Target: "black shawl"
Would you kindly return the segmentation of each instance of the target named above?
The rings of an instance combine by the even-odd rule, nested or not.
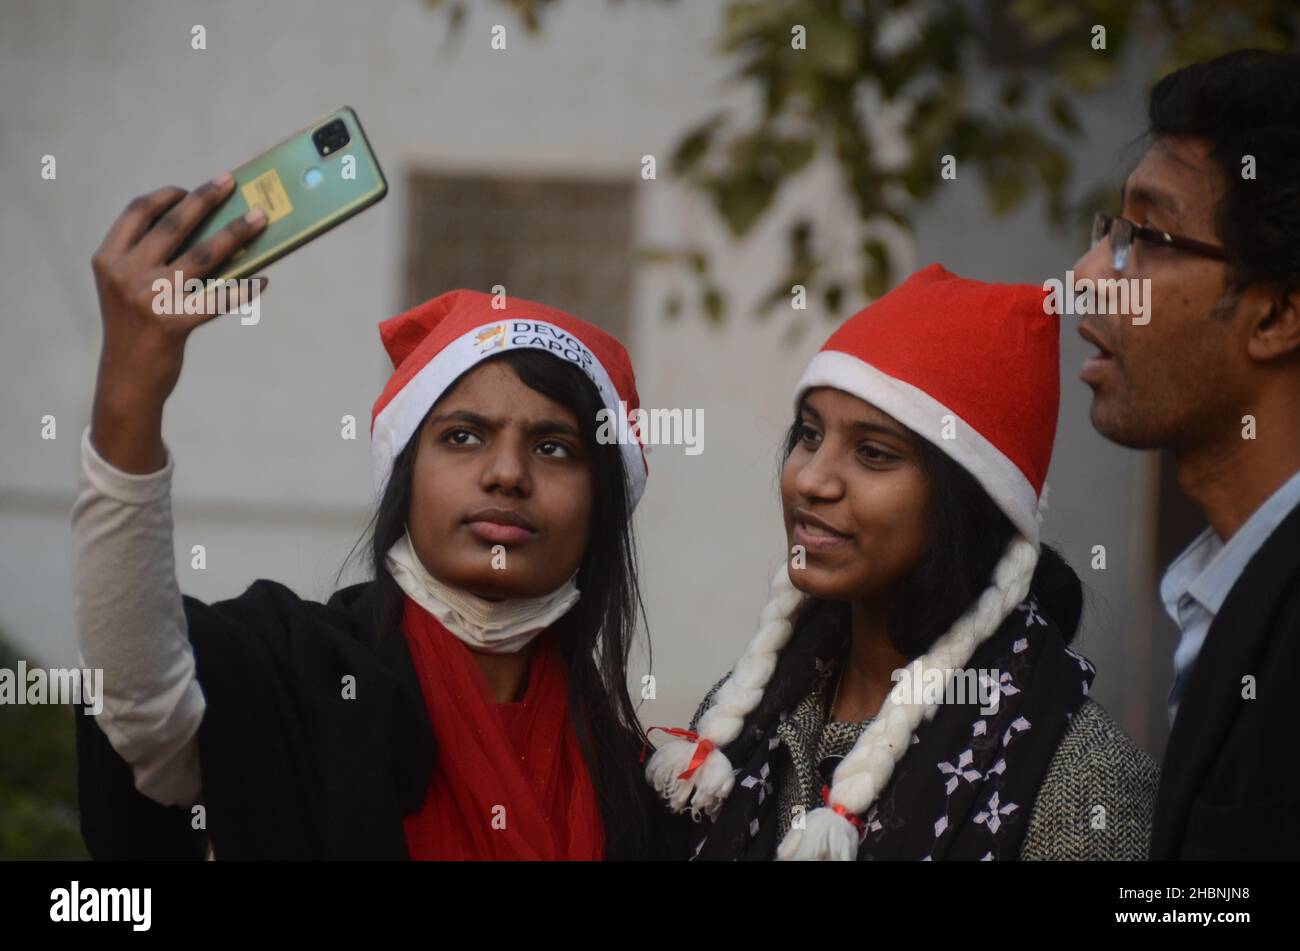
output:
[[[863,816],[858,859],[1017,859],[1035,797],[1072,715],[1086,697],[1095,670],[1087,660],[1069,648],[1058,627],[1042,614],[1031,594],[974,653],[966,667],[999,671],[1001,695],[996,713],[980,714],[981,704],[941,704],[932,721],[922,721],[881,795]],[[778,846],[775,785],[780,771],[789,767],[788,754],[777,738],[776,723],[807,693],[817,670],[841,661],[849,635],[843,607],[816,601],[797,623],[796,631],[778,659],[776,670],[762,701],[746,720],[740,736],[723,750],[737,771],[736,785],[714,821],[700,824],[692,845],[698,859],[771,859]]]
[[[239,597],[210,604],[183,595],[188,630],[207,707],[197,735],[207,827],[216,859],[408,859],[403,817],[421,805],[436,761],[436,741],[404,636],[395,627],[380,638],[373,637],[373,581],[340,589],[324,604],[299,598],[284,585],[260,578]],[[96,859],[204,858],[204,833],[192,829],[190,810],[160,805],[136,790],[131,771],[94,721],[77,710],[78,787],[82,835]],[[684,824],[667,814],[650,790],[643,790],[646,816],[611,815],[602,797],[607,858],[627,858],[623,833],[648,817],[654,847],[675,856],[684,850]],[[628,731],[628,760],[634,764],[641,742]],[[593,771],[592,778],[600,794],[602,778]]]
[[[206,706],[198,737],[206,821],[215,855],[223,859],[356,858],[407,858],[402,816],[420,806],[433,767],[436,744],[403,637],[387,636],[375,646],[370,619],[372,583],[342,588],[325,604],[303,600],[278,582],[257,580],[239,597],[211,604],[183,595],[187,625]],[[135,789],[130,771],[91,718],[77,715],[78,779],[82,834],[94,858],[202,858],[202,836],[192,831],[189,810],[159,805]],[[345,696],[345,676],[356,680]]]

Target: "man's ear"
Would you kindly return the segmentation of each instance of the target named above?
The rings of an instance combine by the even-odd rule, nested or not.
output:
[[[1250,315],[1248,329],[1248,353],[1253,360],[1266,361],[1286,358],[1300,353],[1300,287],[1282,291],[1253,288],[1244,293],[1241,303]]]

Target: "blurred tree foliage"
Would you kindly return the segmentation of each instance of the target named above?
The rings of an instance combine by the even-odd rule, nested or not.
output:
[[[758,107],[742,116],[720,111],[686,131],[671,153],[670,172],[706,196],[734,238],[743,239],[770,213],[781,188],[823,153],[832,157],[855,211],[859,232],[855,274],[831,270],[817,241],[817,223],[809,214],[795,214],[786,224],[788,249],[784,268],[766,294],[764,311],[790,299],[792,285],[801,284],[835,317],[856,296],[879,297],[899,276],[880,225],[909,232],[918,208],[936,195],[944,156],[952,156],[958,169],[976,170],[994,214],[1006,214],[1038,193],[1054,226],[1081,228],[1103,197],[1096,191],[1070,202],[1071,140],[1083,134],[1075,110],[1079,99],[1115,80],[1128,51],[1138,46],[1149,63],[1149,80],[1184,65],[1244,46],[1295,50],[1300,33],[1300,5],[1292,0],[1023,0],[729,0],[720,29],[720,53],[735,64],[734,79],[752,91]],[[692,276],[698,308],[712,321],[721,321],[727,304],[702,245],[652,250],[649,260],[684,266]],[[530,32],[539,31],[543,14],[558,0],[497,0],[515,10]],[[454,27],[463,21],[465,0],[425,0],[434,7],[449,10]],[[907,145],[902,155],[886,141],[900,135]],[[684,301],[669,301],[669,314],[681,311]]]
[[[67,704],[0,706],[0,860],[33,859],[82,859],[89,858],[79,831],[77,807],[74,714]],[[19,657],[0,636],[0,667],[16,672]],[[28,667],[41,666],[28,659]]]

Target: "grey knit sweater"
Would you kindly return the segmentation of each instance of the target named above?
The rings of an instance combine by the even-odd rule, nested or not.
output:
[[[1148,856],[1151,824],[1159,773],[1156,762],[1130,739],[1099,703],[1089,699],[1077,710],[1052,759],[1034,804],[1019,857],[1023,860],[1145,860]],[[777,736],[790,755],[788,768],[781,769],[776,779],[778,798],[778,841],[787,833],[794,806],[802,804],[806,811],[820,806],[823,781],[816,766],[828,756],[845,756],[869,722],[825,721],[826,693],[832,680],[828,673],[816,679],[813,688],[777,726]],[[694,731],[725,677],[709,691],[690,722]]]

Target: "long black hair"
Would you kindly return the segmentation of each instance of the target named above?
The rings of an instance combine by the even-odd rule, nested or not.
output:
[[[572,609],[552,627],[568,670],[570,715],[598,797],[605,830],[607,859],[656,857],[669,847],[655,827],[665,812],[642,778],[638,755],[646,740],[628,690],[628,662],[639,620],[645,615],[638,584],[628,479],[619,445],[597,443],[598,411],[604,407],[595,385],[578,368],[544,351],[520,348],[491,357],[508,365],[526,386],[570,410],[576,418],[591,466],[593,493],[587,543],[576,581],[582,596]],[[385,566],[385,554],[404,533],[412,495],[412,475],[421,426],[397,457],[366,534],[375,587],[374,626],[375,637],[392,636],[400,621],[404,594]]]
[[[924,514],[926,544],[921,560],[898,581],[890,593],[887,626],[892,646],[910,660],[924,653],[954,623],[987,588],[996,565],[1017,529],[972,475],[944,451],[904,426],[930,488]],[[1044,613],[1057,625],[1068,644],[1075,637],[1082,614],[1083,596],[1081,580],[1057,550],[1042,543],[1030,588]],[[783,467],[801,438],[802,420],[797,417],[786,435],[780,460]],[[847,614],[847,603],[838,609]]]

